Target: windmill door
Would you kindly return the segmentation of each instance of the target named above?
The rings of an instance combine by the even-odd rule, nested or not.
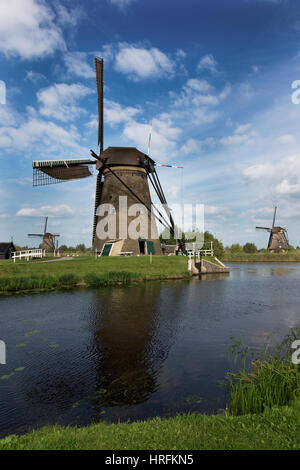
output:
[[[105,243],[105,244],[102,250],[101,255],[102,256],[110,256],[110,254],[113,244],[111,243]]]
[[[140,254],[144,255],[145,253],[145,244],[146,240],[143,238],[139,238],[138,243],[139,241],[139,250]]]

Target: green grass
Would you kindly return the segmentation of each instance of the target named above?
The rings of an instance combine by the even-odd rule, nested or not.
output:
[[[300,338],[300,325],[291,330],[281,343],[273,350],[269,351],[267,345],[261,353],[255,354],[247,348],[241,347],[240,342],[233,346],[233,354],[236,346],[239,348],[237,355],[242,357],[243,368],[236,373],[227,374],[231,390],[230,405],[230,412],[234,415],[240,415],[252,413],[261,413],[268,407],[288,405],[292,401],[296,399],[300,399],[300,369],[299,365],[293,364],[291,359],[292,351],[291,345],[295,340]],[[248,367],[244,366],[248,361]]]
[[[296,401],[288,407],[275,407],[271,409],[266,409],[264,413],[237,417],[216,415],[209,416],[196,414],[182,415],[167,419],[156,418],[142,422],[110,424],[102,423],[80,428],[72,427],[65,428],[58,426],[44,428],[19,437],[12,435],[0,440],[0,450],[42,449],[48,450],[52,449],[69,450],[79,449],[120,450],[126,449],[135,450],[145,449],[152,450],[183,450],[206,449],[216,450],[223,449],[276,449],[300,449],[300,402]]]
[[[70,287],[77,285],[100,286],[122,284],[126,284],[136,281],[142,281],[150,279],[188,278],[187,261],[186,257],[177,257],[158,256],[152,257],[152,265],[149,257],[128,257],[124,258],[114,257],[105,257],[97,259],[91,256],[83,256],[67,261],[59,261],[46,263],[42,263],[37,261],[21,262],[14,263],[10,260],[0,261],[0,292],[15,292],[27,290],[44,289],[52,289]]]
[[[214,259],[213,257],[209,256],[205,256],[203,257],[202,258],[202,259],[218,266],[221,266],[219,262]]]
[[[243,252],[237,253],[230,253],[226,251],[224,256],[222,259],[223,262],[254,262],[252,263],[259,262],[300,262],[300,250],[297,250],[284,253],[255,253],[251,254]]]

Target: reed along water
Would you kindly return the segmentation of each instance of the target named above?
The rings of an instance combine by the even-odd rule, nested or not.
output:
[[[110,422],[140,420],[156,416],[166,417],[186,412],[219,413],[228,403],[228,388],[225,380],[226,374],[235,367],[229,355],[229,346],[237,339],[242,339],[244,344],[258,351],[270,339],[275,344],[300,322],[299,294],[300,276],[300,264],[232,264],[230,275],[209,275],[200,279],[194,278],[190,281],[149,282],[127,287],[76,290],[0,297],[0,339],[6,343],[6,365],[0,365],[0,437],[13,433],[21,433],[46,425],[86,425],[104,420]]]

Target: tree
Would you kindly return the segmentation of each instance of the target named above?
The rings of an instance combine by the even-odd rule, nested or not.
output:
[[[246,243],[243,247],[243,251],[246,253],[255,253],[257,252],[257,248],[255,244],[253,243],[248,243],[250,242]]]
[[[224,256],[225,252],[223,244],[209,232],[207,230],[204,234],[204,249],[209,249],[210,247],[210,243],[213,242],[213,247],[214,255],[221,260]]]
[[[286,248],[286,251],[294,251],[295,249],[292,245],[288,245]]]
[[[236,243],[237,244],[232,244],[230,249],[231,253],[239,253],[243,251],[243,247],[240,244]]]
[[[85,244],[78,244],[76,247],[76,251],[78,251],[85,252],[86,250]]]

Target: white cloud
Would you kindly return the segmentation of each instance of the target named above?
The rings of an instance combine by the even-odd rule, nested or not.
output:
[[[140,113],[141,113],[141,109],[138,107],[127,107],[123,106],[119,103],[109,100],[105,99],[104,102],[104,122],[114,128],[117,125],[127,123],[130,121]],[[84,125],[89,129],[98,129],[98,116],[94,113],[90,118],[90,120]]]
[[[6,106],[0,105],[0,125],[2,126],[6,126],[15,125],[17,121],[17,117],[15,113],[9,105],[4,105]]]
[[[217,62],[213,56],[214,55],[208,54],[201,58],[198,64],[197,69],[199,71],[207,70],[213,74],[217,73]]]
[[[74,125],[66,129],[51,122],[43,120],[33,114],[28,116],[27,120],[15,126],[4,126],[0,128],[0,147],[10,153],[20,152],[20,151],[28,153],[34,151],[34,154],[47,155],[49,159],[49,154],[55,153],[55,157],[62,156],[81,156],[88,153],[88,149],[83,147],[80,143],[80,137]]]
[[[295,142],[296,140],[294,136],[290,134],[286,134],[279,136],[276,140],[278,143],[283,144],[290,144]]]
[[[69,52],[64,55],[64,61],[66,66],[69,73],[76,76],[88,79],[89,78],[95,78],[95,72],[87,60],[88,56],[85,52]]]
[[[243,176],[249,181],[261,180],[261,179],[272,176],[274,173],[274,167],[270,164],[257,164],[249,167],[248,167],[242,171]]]
[[[49,205],[36,208],[23,208],[19,210],[16,214],[16,216],[29,217],[35,217],[50,216],[63,217],[70,216],[74,214],[74,210],[67,205],[63,204],[55,206],[53,206]]]
[[[186,155],[189,154],[199,154],[203,142],[200,140],[192,138],[191,138],[187,140],[187,141],[181,148],[181,152]]]
[[[254,144],[257,133],[251,128],[251,124],[245,124],[247,125],[242,125],[236,128],[233,135],[221,138],[220,143],[225,146],[242,145],[250,145]]]
[[[281,194],[290,195],[299,195],[300,197],[300,178],[296,179],[297,180],[293,182],[291,181],[286,178],[281,181],[281,183],[277,185],[275,189],[276,189],[277,193]]]
[[[83,15],[83,13],[82,9],[77,6],[69,11],[67,8],[60,3],[59,2],[55,2],[55,7],[57,19],[57,22],[62,25],[69,25],[73,27],[78,23],[78,19]]]
[[[212,216],[210,215],[221,217],[225,217],[225,216],[230,214],[230,213],[229,209],[219,206],[209,205],[205,205],[204,210],[205,216]]]
[[[99,58],[103,58],[105,63],[110,62],[113,60],[114,56],[114,48],[113,44],[107,44],[102,46],[101,50],[99,50],[94,52],[93,55],[99,57]]]
[[[30,81],[36,84],[44,80],[47,80],[47,78],[41,73],[30,70],[26,72],[25,81]]]
[[[141,47],[130,45],[126,43],[119,43],[119,48],[115,58],[115,69],[118,71],[127,75],[134,80],[138,80],[161,77],[170,77],[174,72],[174,62],[168,58],[166,54],[155,48],[148,49]]]
[[[186,53],[186,52],[181,49],[177,49],[176,52],[176,57],[180,59],[181,59],[185,58],[187,54]]]
[[[40,111],[41,115],[59,120],[65,122],[76,119],[81,114],[86,112],[85,110],[77,105],[77,101],[86,96],[94,92],[94,91],[80,84],[74,84],[70,85],[63,83],[56,84],[41,90],[37,94],[37,98],[40,105]]]
[[[113,126],[122,122],[126,122],[130,120],[134,117],[141,112],[141,109],[136,107],[124,107],[118,103],[110,100],[105,100],[104,105],[104,116],[105,122]]]
[[[168,161],[177,154],[177,144],[181,134],[181,129],[175,127],[171,118],[165,113],[153,119],[150,156],[159,158],[159,161]],[[123,131],[123,135],[127,141],[145,151],[147,147],[149,134],[149,124],[142,123],[132,120],[126,123]]]
[[[211,86],[207,80],[191,79],[189,79],[186,84],[186,87],[190,88],[198,92],[207,92],[211,91],[213,87]]]
[[[61,30],[55,23],[55,15],[52,9],[48,6],[44,0],[11,0],[0,2],[0,51],[7,56],[19,56],[23,59],[31,59],[51,54],[56,50],[65,50],[66,46]]]
[[[172,100],[171,106],[177,109],[172,112],[172,116],[175,118],[176,114],[178,114],[178,108],[180,108],[180,112],[181,120],[192,125],[200,125],[214,122],[220,115],[222,110],[218,109],[222,100],[225,100],[231,91],[231,87],[230,84],[226,84],[222,91],[218,91],[206,80],[202,80],[195,78],[191,78],[186,81],[179,93],[170,90],[169,95]]]
[[[293,206],[300,194],[300,155],[296,154],[281,159],[272,163],[257,164],[246,168],[241,172],[246,182],[250,183],[255,186],[256,192],[261,191],[261,198],[266,197],[266,195],[274,201],[279,201],[280,205],[287,203],[287,202]],[[291,213],[291,211],[286,208],[284,213]]]

